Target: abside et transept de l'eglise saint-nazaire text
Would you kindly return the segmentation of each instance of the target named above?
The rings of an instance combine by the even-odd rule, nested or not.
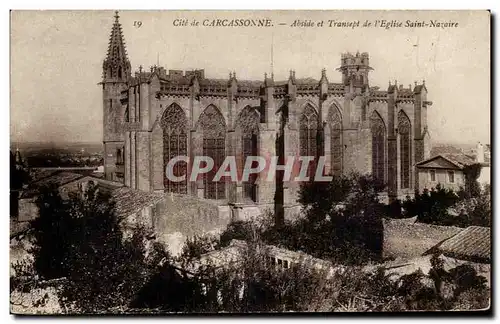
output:
[[[390,83],[385,91],[369,84],[369,53],[344,53],[340,58],[340,82],[329,82],[326,70],[318,71],[319,80],[309,76],[300,79],[292,69],[287,80],[275,80],[273,75],[264,75],[263,80],[240,80],[233,71],[226,79],[207,78],[203,69],[191,71],[171,70],[156,66],[132,72],[118,15],[116,14],[103,67],[102,87],[103,91],[105,176],[109,180],[121,181],[127,186],[146,191],[173,192],[218,200],[229,205],[248,204],[266,207],[279,203],[286,210],[296,208],[299,183],[281,181],[278,174],[275,182],[259,181],[258,175],[242,182],[213,181],[216,170],[205,174],[196,182],[171,182],[164,172],[169,160],[179,155],[188,156],[192,162],[195,156],[211,156],[216,168],[221,165],[227,155],[241,157],[244,162],[247,156],[278,156],[281,164],[287,156],[325,156],[325,171],[331,175],[354,171],[371,174],[387,183],[387,195],[389,199],[412,194],[419,180],[414,164],[428,158],[430,153],[429,136],[427,129],[427,109],[432,103],[428,101],[425,83],[406,86]],[[174,172],[181,174],[189,169],[185,163],[177,163]],[[275,197],[281,197],[278,203]]]

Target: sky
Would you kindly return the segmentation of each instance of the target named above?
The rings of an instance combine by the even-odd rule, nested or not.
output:
[[[390,81],[407,86],[425,80],[432,106],[428,108],[428,123],[432,141],[442,143],[490,143],[490,13],[483,11],[282,11],[122,11],[119,16],[133,70],[159,63],[167,69],[205,69],[205,76],[213,78],[225,78],[234,70],[238,79],[263,80],[264,73],[274,72],[275,80],[288,78],[290,69],[295,69],[297,78],[312,77],[319,80],[324,67],[330,82],[340,82],[342,76],[335,70],[340,64],[340,55],[344,52],[368,52],[373,70],[370,74],[370,85],[386,89]],[[10,132],[12,141],[69,141],[102,142],[102,89],[98,84],[101,80],[103,62],[114,17],[114,11],[11,11],[11,87]],[[342,28],[328,27],[328,20],[371,22],[384,19],[388,21],[424,21],[457,22],[459,27],[448,28],[374,27]],[[177,27],[173,25],[175,18],[202,21],[216,19],[271,19],[274,27]],[[323,27],[291,27],[295,20],[316,22],[324,21]]]

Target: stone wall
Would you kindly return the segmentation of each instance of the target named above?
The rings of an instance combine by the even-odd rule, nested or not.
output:
[[[231,216],[230,209],[226,206],[219,206],[211,201],[200,199],[185,195],[165,194],[165,199],[157,203],[154,208],[152,214],[153,226],[159,240],[167,244],[170,251],[175,255],[180,252],[184,243],[188,237],[199,236],[207,234],[215,234],[225,229],[231,220]]]

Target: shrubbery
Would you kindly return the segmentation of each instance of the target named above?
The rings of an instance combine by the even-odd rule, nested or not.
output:
[[[384,189],[384,185],[370,176],[364,176],[357,174],[351,174],[347,176],[334,176],[332,182],[312,182],[304,184],[301,188],[299,200],[305,209],[305,214],[299,219],[283,226],[267,228],[261,235],[263,241],[272,244],[280,245],[291,250],[300,250],[317,257],[345,264],[360,264],[381,258],[383,242],[383,230],[382,217],[384,213],[384,207],[379,201],[378,195]]]
[[[437,225],[466,227],[471,226],[490,226],[491,220],[491,200],[490,187],[486,186],[480,190],[476,197],[471,197],[464,188],[457,192],[450,189],[445,188],[438,184],[435,188],[415,194],[414,198],[407,197],[402,203],[398,201],[393,202],[388,208],[393,212],[388,215],[394,218],[417,216],[417,221],[419,222]],[[399,205],[402,207],[403,212],[399,215],[396,211]]]
[[[378,200],[378,194],[383,187],[371,177],[352,175],[348,177],[337,177],[330,183],[306,184],[301,191],[301,201],[306,208],[304,217],[295,222],[276,227],[248,222],[237,222],[230,225],[220,238],[200,237],[188,240],[180,256],[172,258],[160,244],[153,243],[150,248],[146,248],[150,232],[139,226],[131,236],[125,236],[117,218],[110,198],[91,188],[84,197],[72,197],[64,201],[55,190],[44,191],[38,201],[40,216],[32,225],[34,263],[14,265],[16,273],[11,279],[11,292],[23,290],[29,292],[47,285],[55,286],[61,307],[68,313],[153,312],[247,312],[302,311],[390,311],[431,309],[484,308],[488,306],[489,294],[484,277],[479,277],[473,268],[465,265],[446,272],[439,258],[432,257],[432,269],[428,276],[419,271],[399,278],[390,276],[381,267],[371,272],[359,266],[338,266],[330,279],[325,271],[319,271],[300,264],[289,269],[282,269],[268,263],[267,244],[276,244],[292,250],[301,250],[314,256],[344,264],[360,264],[379,259],[382,246],[382,229],[381,218],[385,210]],[[225,247],[233,239],[245,240],[248,244],[240,250],[240,260],[230,264],[197,266],[198,257],[208,252]],[[41,296],[32,305],[43,303],[47,296]]]
[[[114,213],[114,206],[109,196],[104,195],[93,188],[89,188],[84,197],[76,196],[63,200],[55,188],[47,188],[41,192],[37,202],[41,215],[32,222],[33,246],[29,252],[34,256],[33,277],[40,281],[44,281],[56,279],[63,280],[64,284],[57,286],[60,305],[69,312],[105,312],[114,307],[126,305],[143,285],[151,274],[156,272],[159,259],[165,257],[164,252],[158,245],[154,245],[148,254],[145,250],[145,242],[149,232],[139,226],[131,237],[125,238],[119,221]],[[23,284],[19,282],[16,286],[18,287]]]

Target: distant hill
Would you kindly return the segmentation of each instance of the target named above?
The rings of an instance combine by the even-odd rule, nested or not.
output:
[[[441,154],[468,154],[475,153],[476,149],[476,144],[458,144],[452,143],[454,144],[442,143],[436,143],[432,145],[431,152],[431,156],[433,156]]]
[[[90,154],[95,154],[103,152],[103,144],[99,142],[62,142],[58,143],[52,142],[11,142],[11,150],[16,150],[18,147],[21,152],[25,154],[47,152],[45,153],[54,152],[59,152],[74,153],[81,152],[83,148],[85,153]]]

